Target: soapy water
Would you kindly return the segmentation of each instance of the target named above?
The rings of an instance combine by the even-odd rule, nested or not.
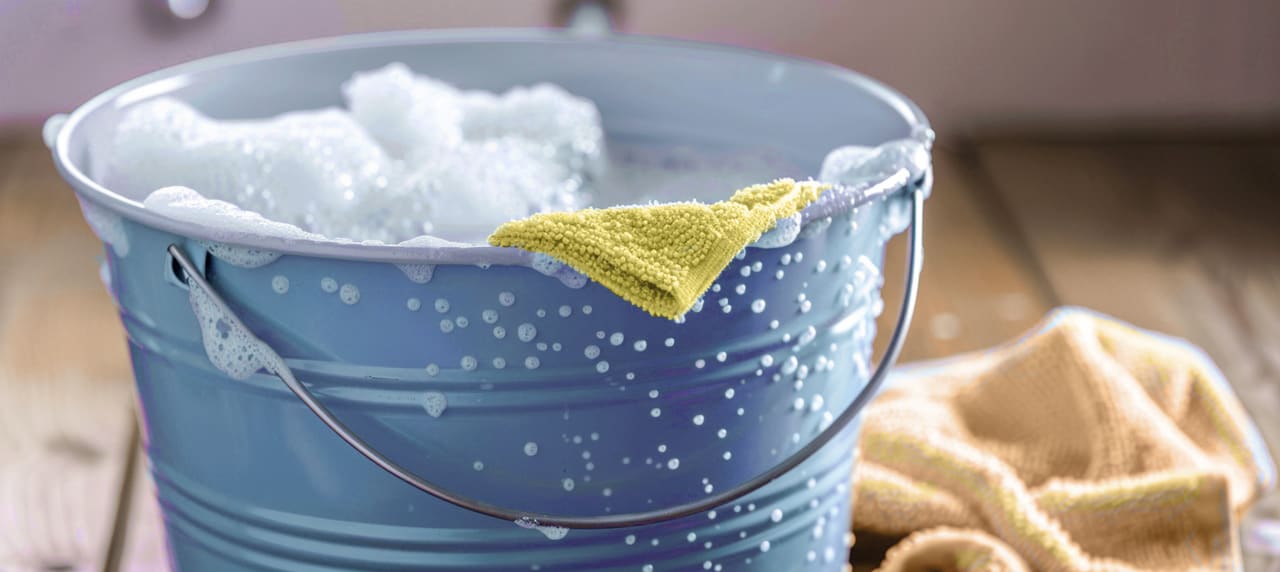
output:
[[[426,246],[479,245],[499,224],[536,213],[596,206],[724,199],[739,188],[785,176],[802,179],[807,175],[777,152],[769,149],[719,150],[610,140],[607,149],[599,113],[592,103],[549,84],[515,88],[503,94],[463,90],[412,72],[400,63],[356,75],[342,87],[347,107],[294,112],[262,120],[212,120],[180,100],[163,97],[141,103],[125,112],[105,160],[98,164],[97,179],[125,196],[144,197],[144,206],[178,220],[215,227],[226,242],[255,234],[287,239]],[[913,137],[877,147],[850,146],[833,150],[823,163],[820,180],[849,184],[877,180],[906,167],[914,179],[928,166],[927,142]],[[257,266],[273,262],[273,253],[224,245],[211,247],[213,255],[237,265]],[[804,221],[799,215],[781,221],[755,245],[775,249],[796,240]],[[575,289],[588,279],[554,259],[533,257],[529,265]],[[111,220],[86,215],[122,256],[129,248]],[[401,265],[408,279],[421,283],[431,280],[433,265]],[[888,230],[905,225],[907,211],[898,208]]]
[[[498,224],[538,212],[579,208],[588,202],[587,184],[604,168],[604,139],[596,106],[549,83],[513,89],[501,95],[464,91],[424,76],[416,76],[400,63],[357,75],[343,87],[347,108],[299,111],[264,120],[219,120],[210,118],[183,102],[166,96],[138,104],[124,114],[98,178],[109,187],[133,197],[167,187],[185,187],[208,199],[221,200],[307,232],[334,238],[395,243],[425,234],[457,241],[482,241]]]

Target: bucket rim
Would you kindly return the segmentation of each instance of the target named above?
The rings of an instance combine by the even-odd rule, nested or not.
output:
[[[713,52],[808,67],[866,91],[898,113],[913,132],[931,129],[923,110],[903,94],[881,82],[837,64],[809,58],[780,54],[753,48],[648,35],[615,33],[599,36],[584,36],[567,30],[528,28],[464,28],[456,29],[388,31],[341,35],[264,45],[209,56],[163,68],[117,84],[86,101],[69,114],[50,143],[55,167],[80,198],[133,222],[191,239],[210,241],[292,255],[355,261],[402,263],[501,265],[528,265],[530,252],[516,248],[451,242],[439,243],[396,244],[325,238],[319,239],[238,233],[233,236],[213,225],[176,220],[145,207],[142,202],[110,190],[90,177],[70,155],[71,139],[85,119],[104,107],[128,105],[131,101],[157,96],[185,84],[195,74],[253,62],[354,49],[414,45],[453,44],[553,43],[592,46],[618,45]],[[884,194],[865,194],[848,208],[855,208]]]

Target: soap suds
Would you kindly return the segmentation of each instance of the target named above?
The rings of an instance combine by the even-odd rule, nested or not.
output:
[[[261,120],[222,120],[208,117],[182,101],[164,96],[128,108],[117,130],[101,176],[103,184],[133,197],[174,185],[196,191],[203,198],[224,201],[308,233],[347,240],[398,243],[424,234],[464,242],[481,242],[498,224],[539,212],[576,209],[588,203],[590,182],[604,169],[604,140],[595,104],[549,84],[519,87],[502,94],[466,91],[412,72],[401,63],[356,75],[342,87],[347,107],[299,111]]]

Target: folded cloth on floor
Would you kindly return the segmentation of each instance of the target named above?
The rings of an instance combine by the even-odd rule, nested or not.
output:
[[[861,459],[855,473],[855,530],[907,537],[887,553],[881,570],[1239,570],[1237,521],[1250,504],[1275,483],[1275,468],[1258,431],[1218,370],[1203,352],[1183,341],[1142,330],[1083,309],[1059,309],[1050,314],[1038,327],[1012,344],[928,365],[905,368],[868,408],[860,442]]]

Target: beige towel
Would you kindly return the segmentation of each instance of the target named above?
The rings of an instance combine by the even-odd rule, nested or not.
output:
[[[1232,570],[1240,566],[1236,524],[1245,509],[1273,484],[1275,468],[1258,433],[1210,359],[1187,343],[1153,334],[1083,310],[1056,310],[1036,329],[1015,343],[900,374],[868,409],[860,446],[863,459],[856,472],[855,529],[890,535],[912,535],[888,552],[882,570]]]

